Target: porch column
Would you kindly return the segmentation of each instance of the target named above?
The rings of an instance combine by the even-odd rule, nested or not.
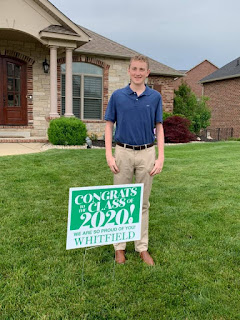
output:
[[[67,117],[71,117],[75,115],[73,115],[72,96],[72,55],[73,49],[71,48],[66,48],[66,64],[65,89],[65,112],[64,116]]]
[[[51,46],[50,49],[50,118],[58,118],[59,116],[57,109],[57,47],[53,46]]]

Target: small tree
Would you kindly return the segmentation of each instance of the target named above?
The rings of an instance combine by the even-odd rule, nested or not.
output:
[[[163,123],[165,139],[165,142],[176,143],[184,143],[196,140],[196,137],[189,129],[191,123],[189,119],[178,116],[174,115],[176,116],[171,116],[166,119]]]
[[[174,103],[174,107],[173,114],[179,114],[183,115],[191,121],[190,130],[195,133],[198,134],[200,130],[205,128],[210,125],[211,113],[207,105],[208,97],[204,97],[204,96],[199,99],[196,96],[192,91],[190,87],[184,82],[183,82],[175,92]]]

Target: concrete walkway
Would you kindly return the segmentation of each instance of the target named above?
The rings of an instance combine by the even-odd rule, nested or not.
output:
[[[25,154],[36,153],[41,152],[46,150],[44,147],[45,144],[43,143],[0,143],[0,156],[15,155]]]
[[[15,155],[27,154],[43,152],[50,149],[87,149],[86,145],[80,146],[60,146],[55,145],[55,146],[49,143],[36,143],[38,142],[30,143],[19,143],[21,142],[15,143],[7,143],[3,142],[5,143],[0,143],[0,156]],[[92,147],[95,148],[99,148],[97,147]]]

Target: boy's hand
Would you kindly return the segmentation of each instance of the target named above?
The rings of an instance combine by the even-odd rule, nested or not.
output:
[[[107,159],[107,163],[109,167],[114,174],[116,174],[120,172],[116,164],[115,159],[112,155],[110,156],[109,156],[105,159]]]

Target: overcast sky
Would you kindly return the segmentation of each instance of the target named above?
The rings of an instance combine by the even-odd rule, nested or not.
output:
[[[55,6],[74,22],[117,42],[169,66],[178,70],[188,70],[204,60],[207,59],[220,68],[227,63],[240,56],[240,0],[117,0],[50,0]]]

